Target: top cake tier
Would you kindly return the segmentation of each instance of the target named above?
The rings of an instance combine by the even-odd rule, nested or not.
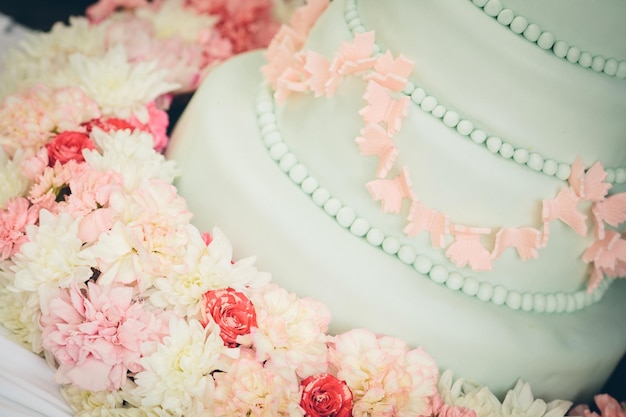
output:
[[[373,56],[389,53],[397,65],[414,65],[399,91],[376,89],[366,71],[345,70],[336,89],[325,97],[297,92],[301,84],[296,83],[276,109],[277,126],[286,145],[304,166],[336,198],[381,230],[452,273],[521,294],[559,294],[570,297],[587,287],[592,291],[607,271],[591,266],[590,248],[600,240],[617,234],[598,230],[592,211],[623,189],[626,178],[626,79],[624,31],[617,16],[626,16],[626,4],[610,1],[598,7],[581,1],[574,4],[453,0],[421,1],[390,0],[386,1],[351,0],[331,3],[330,10],[315,23],[297,58],[313,66],[310,52],[321,55],[331,66],[339,51],[368,49],[366,37],[374,36]],[[393,146],[394,157],[385,156],[388,167],[380,169],[382,157],[362,147],[379,133]],[[399,207],[390,209],[377,186],[389,192],[387,180],[403,183],[405,195]],[[580,190],[577,178],[598,177],[608,193],[596,198]],[[438,236],[426,226],[411,224],[416,212],[442,218]],[[377,112],[388,118],[370,122]],[[576,213],[561,213],[567,203]],[[613,202],[623,212],[625,204]],[[389,117],[398,126],[390,128]]]

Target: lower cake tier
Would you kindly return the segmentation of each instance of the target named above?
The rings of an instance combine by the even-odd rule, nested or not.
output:
[[[626,350],[623,318],[626,311],[626,281],[615,282],[599,302],[574,313],[552,314],[522,311],[482,301],[436,283],[417,272],[415,268],[393,257],[342,227],[292,181],[268,154],[258,128],[255,107],[261,81],[259,69],[263,62],[261,53],[253,52],[234,59],[216,69],[195,94],[174,130],[168,156],[178,162],[183,175],[176,184],[194,214],[193,223],[205,232],[218,225],[232,242],[236,257],[257,256],[257,267],[272,273],[274,282],[301,296],[314,297],[327,305],[332,313],[331,331],[335,333],[358,327],[401,338],[413,346],[422,346],[434,357],[441,369],[452,369],[456,376],[470,378],[488,386],[499,397],[520,378],[531,383],[535,396],[547,400],[556,398],[585,401],[598,392]]]

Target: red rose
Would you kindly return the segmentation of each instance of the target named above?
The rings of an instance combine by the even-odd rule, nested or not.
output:
[[[300,405],[304,410],[307,417],[350,417],[352,414],[353,403],[352,394],[346,383],[329,374],[320,374],[310,376],[301,382],[303,389]]]
[[[220,328],[220,335],[227,347],[235,347],[239,344],[237,340],[239,336],[246,335],[250,333],[252,327],[257,326],[255,309],[251,301],[242,293],[230,288],[225,289],[209,291],[203,295],[201,311],[202,317],[202,323],[205,327],[212,319]]]
[[[99,128],[105,132],[109,132],[113,130],[119,130],[130,129],[131,131],[135,129],[135,126],[123,119],[115,118],[101,118],[97,119],[94,119],[84,125],[89,133],[95,127]]]
[[[82,152],[83,149],[95,149],[95,146],[87,134],[81,132],[71,131],[66,131],[57,135],[51,142],[46,145],[48,153],[49,165],[54,166],[55,162],[58,161],[62,164],[64,164],[71,160],[83,163],[84,159]]]

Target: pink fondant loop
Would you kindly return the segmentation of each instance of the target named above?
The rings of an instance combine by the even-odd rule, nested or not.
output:
[[[404,200],[411,201],[404,232],[411,237],[423,232],[430,233],[433,247],[443,248],[450,242],[444,254],[459,267],[467,265],[474,270],[491,270],[493,261],[509,248],[515,249],[522,260],[537,258],[539,249],[548,243],[551,222],[560,221],[582,236],[588,235],[587,215],[580,208],[582,202],[591,203],[596,240],[585,253],[583,260],[592,264],[592,272],[588,284],[588,292],[595,290],[606,275],[611,277],[626,276],[626,239],[613,230],[606,230],[605,224],[615,227],[626,221],[626,192],[607,197],[611,184],[606,182],[607,174],[599,161],[586,170],[580,157],[572,164],[568,187],[563,188],[554,198],[542,201],[541,219],[542,229],[526,226],[494,229],[457,224],[450,221],[447,215],[428,208],[420,202],[412,184],[406,167],[396,167],[399,152],[393,141],[393,136],[401,129],[403,118],[407,115],[409,98],[399,93],[407,85],[407,79],[413,68],[413,63],[401,55],[395,59],[390,52],[372,57],[375,45],[374,32],[356,33],[351,43],[343,42],[330,61],[315,52],[292,50],[298,45],[302,46],[305,34],[297,30],[283,30],[279,40],[270,44],[267,54],[268,63],[263,70],[267,81],[274,89],[274,97],[279,103],[291,92],[332,96],[342,79],[348,75],[361,77],[367,83],[363,98],[366,104],[359,112],[364,124],[359,136],[355,140],[361,155],[378,157],[379,162],[374,179],[365,185],[375,201],[380,201],[383,212],[401,214]],[[481,238],[495,234],[493,250],[487,250]],[[316,1],[316,6],[308,8],[310,13],[319,13],[322,9]],[[386,176],[396,168],[400,168],[400,174],[392,178]],[[297,16],[301,20],[308,21],[305,16]]]

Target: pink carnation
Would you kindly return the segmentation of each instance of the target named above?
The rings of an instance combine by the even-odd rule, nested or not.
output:
[[[65,195],[69,190],[68,185],[72,179],[80,178],[88,167],[85,163],[78,163],[73,160],[69,160],[63,165],[57,164],[52,167],[48,167],[44,169],[39,177],[34,179],[34,183],[29,193],[29,198],[33,204],[38,204],[42,201],[52,198],[57,201],[64,201]]]
[[[434,399],[436,395],[436,385],[439,371],[433,359],[421,349],[410,350],[404,341],[390,337],[378,336],[367,330],[357,329],[336,336],[330,345],[329,360],[335,375],[346,382],[354,396],[354,415],[375,415],[380,416],[407,415],[424,416],[432,412]]]
[[[432,409],[427,415],[435,417],[476,417],[476,412],[470,408],[448,404],[443,402],[443,400],[439,394],[440,393],[435,393],[432,399],[431,405]]]
[[[228,39],[232,46],[232,51],[236,54],[249,50],[267,46],[269,42],[280,26],[272,14],[273,1],[269,0],[187,0],[188,4],[200,12],[219,16],[220,20],[216,27],[223,38]]]
[[[26,227],[36,223],[38,219],[38,208],[30,205],[29,201],[25,198],[19,197],[8,201],[6,209],[0,211],[0,260],[7,259],[11,257],[18,252],[22,244],[29,240],[26,235]]]
[[[571,409],[568,414],[570,416],[597,417],[626,417],[626,403],[620,403],[614,398],[607,394],[601,394],[594,397],[595,402],[598,408],[599,412],[591,411],[587,405],[579,405]]]
[[[127,373],[136,373],[143,369],[140,364],[141,347],[144,342],[159,340],[166,333],[167,325],[155,312],[143,309],[142,304],[133,301],[133,289],[121,286],[103,287],[93,283],[88,283],[88,287],[82,289],[75,286],[63,291],[46,306],[42,310],[41,324],[43,328],[43,347],[52,353],[59,364],[55,377],[57,382],[65,384],[70,383],[89,391],[115,390],[120,388],[127,378]]]
[[[1,143],[5,151],[12,157],[16,150],[22,148],[35,150],[44,145],[58,132],[69,130],[77,130],[81,123],[100,116],[98,105],[92,100],[79,88],[66,88],[53,90],[43,85],[37,85],[23,93],[6,98],[0,106],[0,134],[3,138]]]
[[[150,102],[147,106],[149,119],[146,124],[140,122],[136,117],[132,116],[130,122],[134,127],[152,134],[154,138],[154,147],[156,151],[162,151],[166,146],[168,142],[167,129],[169,122],[169,117],[166,112],[158,108],[154,102]]]

